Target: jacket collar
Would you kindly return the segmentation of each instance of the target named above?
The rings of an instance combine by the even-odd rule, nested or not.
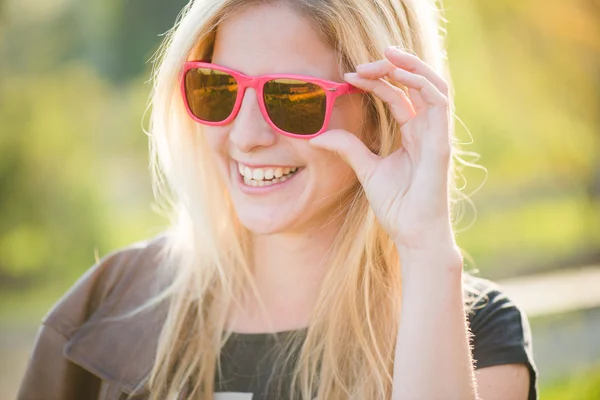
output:
[[[145,384],[150,373],[155,359],[158,340],[164,319],[162,310],[154,309],[133,317],[120,318],[98,315],[82,325],[67,342],[63,351],[65,357],[103,380],[120,386],[124,392],[133,395],[146,393]]]
[[[159,336],[165,321],[168,304],[164,302],[135,314],[131,311],[138,309],[159,292],[161,285],[158,284],[157,275],[163,240],[163,236],[159,237],[114,253],[106,257],[87,273],[65,297],[48,318],[53,323],[69,327],[63,353],[65,357],[103,380],[119,385],[126,392],[130,394],[141,393],[154,363]]]

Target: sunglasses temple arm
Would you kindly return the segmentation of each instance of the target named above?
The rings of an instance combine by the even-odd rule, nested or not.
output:
[[[347,87],[347,93],[350,94],[354,94],[365,93],[365,91],[359,88],[349,85]]]

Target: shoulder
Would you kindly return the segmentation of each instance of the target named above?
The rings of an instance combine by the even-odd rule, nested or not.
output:
[[[160,235],[156,237],[135,243],[114,251],[101,258],[90,268],[79,279],[55,305],[44,318],[44,325],[49,326],[68,338],[96,313],[101,312],[106,316],[127,311],[142,305],[144,295],[150,295],[152,288],[156,286],[157,271],[160,263],[165,236]]]
[[[54,345],[62,348],[53,350],[54,354],[61,354],[62,359],[53,361],[74,365],[107,383],[112,390],[133,394],[143,387],[142,383],[152,367],[159,335],[166,315],[166,304],[160,302],[154,306],[141,309],[158,294],[162,285],[158,279],[159,268],[164,255],[166,236],[162,235],[145,241],[136,243],[108,254],[91,267],[58,302],[43,320],[43,330],[47,334],[59,335],[63,338]],[[46,344],[36,346],[45,346],[40,352],[49,350]]]
[[[478,368],[492,365],[502,362],[490,353],[496,349],[506,351],[513,348],[521,350],[518,355],[521,359],[515,361],[527,361],[526,357],[531,356],[532,344],[531,330],[527,316],[519,305],[502,290],[501,286],[487,279],[465,274],[463,284],[467,304],[469,324],[473,337],[474,355],[479,355],[481,359],[476,359]]]
[[[161,235],[154,238],[136,243],[108,254],[91,267],[57,303],[45,317],[37,337],[19,393],[18,399],[44,398],[49,400],[95,398],[102,392],[106,398],[121,398],[121,393],[136,394],[141,387],[152,365],[158,337],[164,320],[164,307],[163,303],[133,314],[155,296],[160,286],[157,279],[167,235]]]
[[[501,286],[489,280],[464,273],[463,285],[468,312],[468,320],[472,336],[471,341],[475,365],[476,369],[505,364],[524,364],[529,369],[531,382],[529,399],[537,398],[537,371],[533,357],[533,347],[531,329],[527,316],[518,303],[504,292]]]

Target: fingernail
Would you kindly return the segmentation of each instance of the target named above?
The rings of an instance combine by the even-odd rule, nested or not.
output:
[[[358,74],[356,73],[352,73],[348,72],[350,73],[345,73],[344,75],[344,79],[354,79],[358,77]]]
[[[359,72],[367,70],[370,64],[368,63],[363,63],[365,64],[360,64],[356,66],[356,70]]]
[[[390,50],[397,53],[405,53],[405,51],[401,48],[398,46],[390,46],[389,45],[388,50]]]

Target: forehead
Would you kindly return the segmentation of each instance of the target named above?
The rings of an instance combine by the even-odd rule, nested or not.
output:
[[[261,75],[279,73],[305,74],[331,80],[340,80],[335,51],[323,41],[309,20],[287,6],[281,5],[261,5],[250,7],[232,16],[220,24],[217,30],[212,62],[229,67],[249,75]]]

